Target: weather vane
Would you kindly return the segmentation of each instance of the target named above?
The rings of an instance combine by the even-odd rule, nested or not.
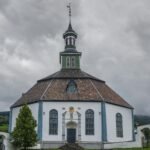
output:
[[[71,24],[71,1],[67,6],[67,7],[69,11],[69,20]]]

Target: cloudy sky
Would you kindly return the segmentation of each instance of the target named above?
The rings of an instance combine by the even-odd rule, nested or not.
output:
[[[103,80],[125,99],[134,107],[137,114],[145,114],[150,115],[150,33],[150,0],[72,0],[72,22],[74,30],[78,33],[77,49],[82,52],[81,69]],[[0,111],[9,110],[10,105],[11,105],[39,79],[51,74],[60,69],[59,60],[59,52],[64,50],[64,42],[62,38],[62,35],[67,28],[68,24],[67,0],[0,0]]]

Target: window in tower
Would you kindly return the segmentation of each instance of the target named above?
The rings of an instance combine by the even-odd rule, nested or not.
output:
[[[66,39],[66,45],[68,45],[68,39],[66,37],[65,41]]]
[[[69,45],[69,41],[70,41],[68,37],[67,39],[67,45]]]
[[[73,44],[75,47],[75,39],[73,37]]]
[[[72,38],[70,36],[69,40],[70,46],[71,44]]]
[[[72,44],[74,47],[74,38],[72,36]]]
[[[71,57],[71,67],[74,68],[75,66],[75,57]]]
[[[70,68],[70,57],[66,57],[66,68]]]
[[[73,93],[77,92],[77,86],[74,80],[70,80],[67,86],[67,90],[66,88],[67,93]]]

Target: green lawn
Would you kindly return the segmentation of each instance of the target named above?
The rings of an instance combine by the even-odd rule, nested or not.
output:
[[[150,148],[120,148],[118,149],[112,149],[115,150],[150,150]],[[48,149],[51,150],[60,150],[58,149]],[[87,148],[86,150],[88,150]],[[90,150],[92,150],[91,148]],[[94,149],[93,148],[93,150],[94,150]]]
[[[150,150],[150,148],[121,148],[119,149],[112,149],[115,150]],[[59,149],[48,149],[51,150],[61,150]],[[87,150],[95,150],[93,149],[84,149]]]
[[[8,125],[6,124],[4,124],[0,126],[0,132],[8,132]]]
[[[116,150],[150,150],[150,148],[119,148],[117,149],[113,149]]]

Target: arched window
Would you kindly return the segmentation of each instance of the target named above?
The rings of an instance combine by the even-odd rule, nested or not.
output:
[[[66,40],[66,45],[68,45],[68,39],[66,37],[65,42]]]
[[[66,67],[69,68],[70,68],[70,57],[66,57]]]
[[[69,45],[71,45],[72,38],[70,36],[69,41]]]
[[[75,65],[75,57],[71,57],[71,67],[73,67],[74,69]]]
[[[75,39],[73,39],[73,44],[75,47]]]
[[[119,113],[117,113],[116,116],[116,133],[117,137],[123,137],[123,126],[122,115]]]
[[[85,130],[86,134],[87,135],[94,135],[94,111],[90,109],[88,109],[85,113],[85,128],[86,132]]]
[[[53,135],[57,135],[58,133],[58,114],[57,110],[54,109],[50,111],[49,114],[49,134]]]
[[[72,38],[72,45],[74,45],[74,38]]]
[[[74,80],[70,80],[67,86],[67,90],[66,88],[67,93],[73,93],[77,92],[77,86]]]

